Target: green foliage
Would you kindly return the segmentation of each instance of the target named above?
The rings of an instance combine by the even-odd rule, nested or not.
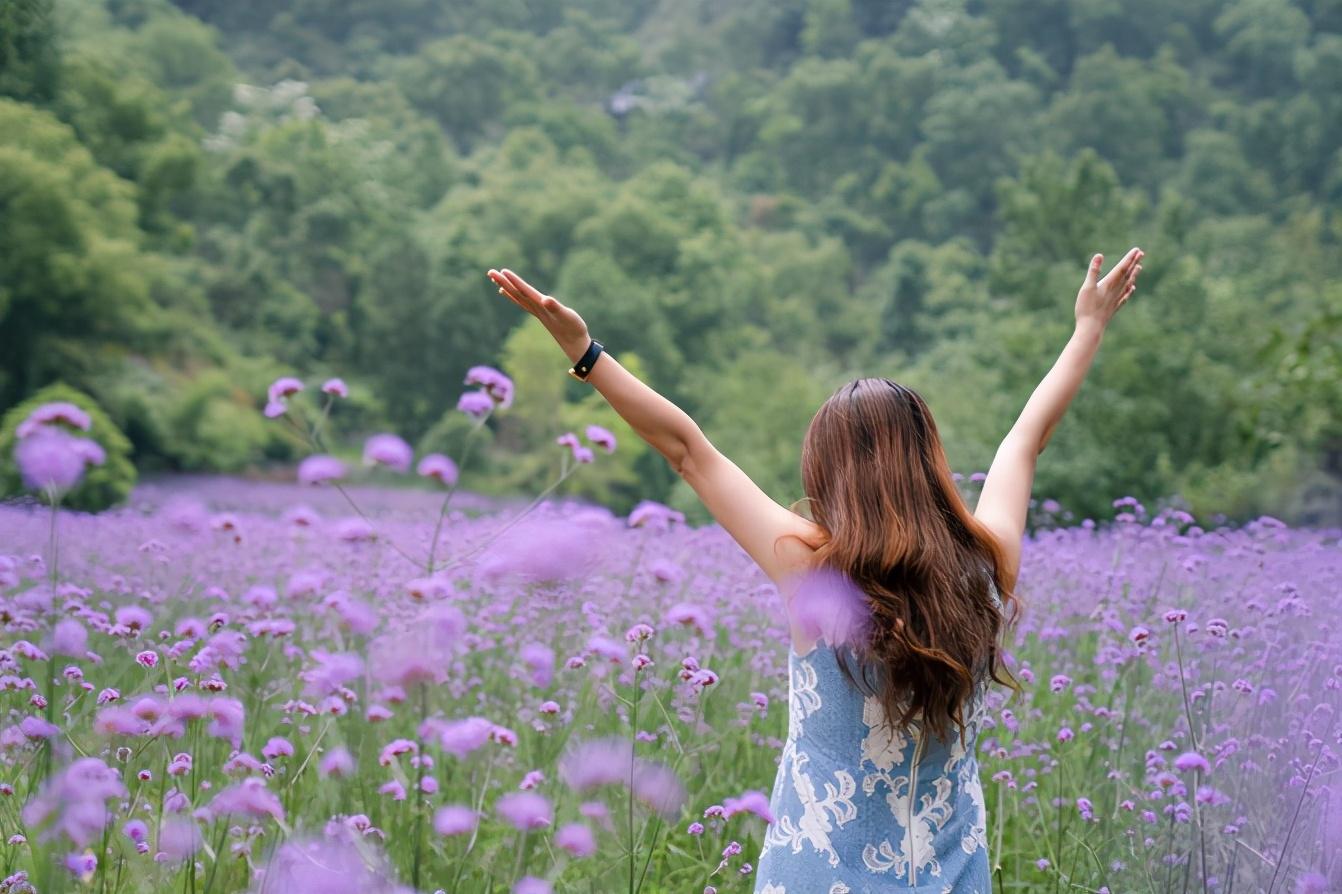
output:
[[[61,506],[84,511],[99,511],[121,503],[127,498],[137,479],[136,470],[130,459],[131,445],[125,436],[96,402],[86,394],[60,382],[43,388],[24,401],[9,409],[0,420],[0,496],[10,497],[23,493],[23,483],[14,460],[17,427],[40,405],[56,402],[70,402],[89,414],[91,422],[90,430],[78,434],[98,443],[105,452],[105,460],[102,465],[88,466],[81,482],[62,497]]]
[[[1093,373],[1040,465],[1036,490],[1082,512],[1106,513],[1114,496],[1170,497],[1209,511],[1340,520],[1318,508],[1341,484],[1333,354],[1342,254],[1342,9],[1335,0],[1132,0],[726,0],[708,5],[642,0],[298,0],[15,0],[0,5],[0,408],[61,379],[94,395],[126,430],[142,468],[237,469],[292,457],[292,445],[253,415],[270,370],[341,374],[364,384],[341,438],[387,428],[448,453],[464,420],[453,409],[467,368],[485,362],[519,371],[518,405],[488,424],[499,457],[469,485],[500,494],[549,480],[559,431],[610,418],[590,394],[561,378],[563,360],[484,279],[487,267],[510,265],[579,308],[595,333],[722,440],[780,501],[794,499],[799,429],[838,378],[879,371],[925,388],[956,468],[981,470],[1064,339],[1086,258],[1141,243],[1149,256],[1139,293],[1110,330]],[[670,499],[678,482],[629,432],[583,493],[621,506],[639,498]]]

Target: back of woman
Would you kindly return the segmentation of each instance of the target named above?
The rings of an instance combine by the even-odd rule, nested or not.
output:
[[[757,869],[756,891],[765,894],[872,894],[894,890],[924,891],[939,894],[988,894],[991,890],[984,800],[976,754],[988,677],[981,679],[964,711],[965,733],[942,740],[916,721],[903,728],[890,726],[880,698],[860,690],[840,662],[856,667],[860,660],[854,649],[821,641],[803,655],[789,648],[789,728],[769,804],[775,820],[767,830]]]

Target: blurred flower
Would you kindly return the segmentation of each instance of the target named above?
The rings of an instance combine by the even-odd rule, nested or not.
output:
[[[346,472],[343,463],[333,457],[325,455],[314,455],[306,458],[298,466],[297,476],[300,483],[307,485],[314,485],[340,479],[345,476]]]
[[[34,409],[29,415],[16,429],[16,438],[23,439],[28,437],[44,426],[61,424],[82,431],[90,431],[92,423],[90,415],[73,403],[60,401],[43,404]]]
[[[14,458],[26,487],[35,490],[52,490],[62,493],[74,487],[82,479],[87,465],[101,465],[106,459],[101,447],[88,439],[75,437],[62,429],[44,426],[26,438],[19,441],[14,451]]]
[[[112,816],[105,804],[110,799],[127,797],[129,793],[121,781],[119,774],[98,758],[88,757],[77,760],[45,781],[39,793],[22,810],[23,823],[30,828],[50,824],[42,834],[43,841],[62,834],[77,848],[84,848],[100,836]]]
[[[497,800],[495,808],[499,815],[515,828],[522,830],[538,829],[549,826],[553,820],[553,808],[544,796],[531,792],[515,792],[504,795]]]
[[[445,486],[455,485],[458,479],[458,469],[453,460],[443,454],[433,453],[423,457],[418,464],[417,472],[420,476],[434,479]]]
[[[480,391],[464,392],[460,397],[457,404],[458,410],[473,418],[480,419],[488,415],[494,407],[494,401],[487,392]]]
[[[348,397],[348,389],[346,384],[341,378],[330,378],[324,382],[321,388],[322,392],[335,397],[345,398]]]
[[[793,619],[807,637],[822,640],[830,646],[848,645],[856,647],[864,643],[869,633],[870,611],[865,595],[845,573],[827,567],[819,567],[793,578],[791,584],[796,589],[792,598]]]
[[[723,801],[724,817],[729,818],[741,813],[752,813],[762,818],[768,823],[774,823],[774,817],[770,809],[769,796],[758,790],[749,790],[734,798],[729,797]]]
[[[409,471],[413,460],[413,450],[405,441],[395,434],[383,433],[371,436],[365,443],[363,454],[364,465],[382,465],[403,473]]]
[[[613,453],[616,448],[616,439],[613,433],[603,427],[593,424],[586,427],[586,437],[589,442],[605,450],[608,454]]]
[[[210,802],[210,809],[217,815],[243,815],[258,819],[272,817],[277,820],[283,820],[285,815],[283,807],[277,795],[266,787],[265,781],[258,777],[251,777],[221,791]]]
[[[643,500],[635,506],[628,516],[627,524],[631,527],[648,527],[652,529],[664,531],[670,528],[674,523],[685,523],[685,518],[683,514],[655,501]]]
[[[1196,752],[1189,751],[1181,754],[1175,758],[1173,762],[1176,769],[1182,772],[1187,772],[1195,770],[1199,771],[1204,774],[1209,773],[1211,769],[1210,765],[1206,759]]]
[[[532,876],[525,876],[519,879],[512,889],[512,894],[552,894],[553,890],[551,885],[545,880]]]
[[[589,857],[595,855],[597,848],[595,837],[590,828],[580,823],[571,823],[560,827],[556,832],[554,838],[555,845],[575,857]]]
[[[448,836],[463,834],[474,831],[478,822],[478,814],[469,807],[461,805],[445,805],[436,811],[434,817],[434,829],[439,835]]]
[[[464,383],[470,385],[477,385],[482,386],[482,390],[503,410],[512,405],[514,385],[511,379],[500,371],[491,367],[482,365],[472,367],[467,373]]]
[[[410,890],[391,882],[389,869],[363,842],[360,838],[333,837],[306,840],[290,839],[284,843],[267,866],[259,884],[258,893],[283,892],[287,894],[411,894]],[[343,832],[344,836],[355,835],[353,830]]]

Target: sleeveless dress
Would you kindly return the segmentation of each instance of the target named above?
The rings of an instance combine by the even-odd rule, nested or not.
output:
[[[844,674],[832,647],[822,640],[804,656],[789,647],[789,728],[769,803],[775,821],[768,826],[756,870],[755,894],[888,894],[892,892],[927,894],[991,894],[985,805],[977,758],[977,740],[985,712],[986,675],[965,707],[965,745],[953,725],[947,743],[928,732],[924,738],[917,723],[893,732],[884,724],[884,711],[878,699],[866,697]],[[849,667],[857,668],[856,656],[848,649]],[[990,584],[991,597],[1000,608],[1000,597]]]

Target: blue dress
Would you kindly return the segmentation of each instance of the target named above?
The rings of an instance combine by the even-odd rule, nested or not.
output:
[[[916,722],[904,730],[889,730],[880,701],[865,695],[845,676],[832,647],[823,641],[804,656],[789,648],[789,728],[769,803],[775,820],[767,829],[757,868],[755,894],[887,894],[892,891],[925,894],[991,894],[985,805],[977,758],[977,738],[983,719],[987,677],[980,682],[965,710],[965,743],[962,747],[954,725],[947,743],[928,732],[924,738]],[[849,667],[857,669],[857,661],[849,649]],[[989,588],[996,603],[1001,604],[994,588]]]

